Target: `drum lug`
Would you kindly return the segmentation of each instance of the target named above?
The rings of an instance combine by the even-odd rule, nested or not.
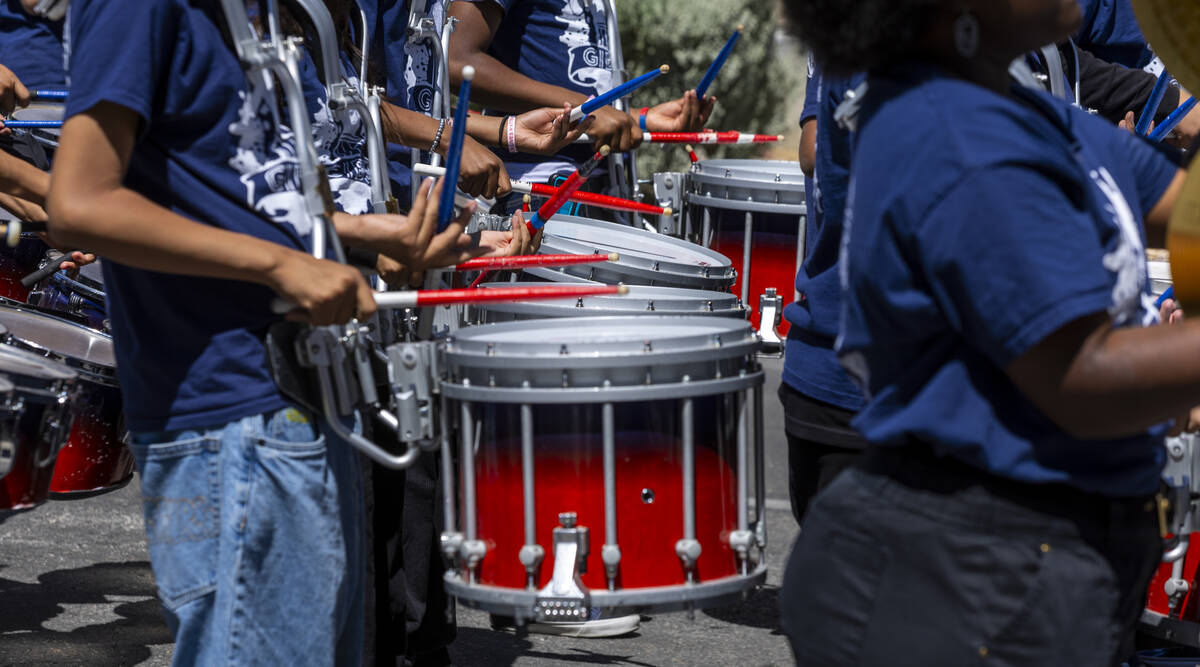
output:
[[[653,183],[653,189],[655,200],[660,207],[673,209],[673,215],[659,215],[658,229],[661,234],[682,238],[684,234],[679,224],[683,209],[684,187],[686,177],[685,173],[666,172],[654,174]]]
[[[39,431],[41,443],[35,456],[35,466],[39,468],[53,467],[59,451],[68,439],[73,422],[73,417],[70,407],[77,395],[77,391],[73,385],[61,389],[58,393],[53,407],[46,411]]]
[[[2,408],[4,415],[4,421],[0,428],[0,478],[2,478],[10,471],[16,456],[16,441],[17,425],[24,411],[24,401],[22,397],[9,395],[6,399]]]
[[[766,521],[754,521],[755,545],[761,550],[765,550],[767,546],[767,536]]]
[[[616,580],[619,572],[619,567],[621,560],[621,554],[619,546],[615,544],[603,545],[601,552],[601,559],[605,566],[606,578],[610,583],[610,588]]]
[[[455,532],[442,532],[440,536],[440,542],[442,551],[448,562],[452,564],[457,564],[464,539],[463,533]]]
[[[740,562],[744,567],[749,558],[750,551],[756,542],[754,533],[748,530],[735,530],[730,533],[730,545],[737,555]]]
[[[523,545],[519,552],[519,559],[527,573],[527,586],[532,589],[536,587],[536,583],[541,565],[544,559],[545,551],[540,545]]]
[[[783,300],[775,288],[768,288],[760,297],[759,307],[760,319],[759,334],[763,342],[764,356],[775,356],[782,357],[784,345],[776,327],[782,322]]]
[[[692,539],[681,539],[676,542],[675,551],[682,562],[685,569],[689,571],[689,580],[690,580],[696,564],[701,554],[702,550],[699,541]]]
[[[560,527],[553,530],[554,563],[551,581],[539,591],[534,609],[537,622],[587,620],[590,604],[590,595],[580,576],[586,569],[586,560],[590,550],[588,528],[577,526],[577,514],[570,512],[559,514]]]

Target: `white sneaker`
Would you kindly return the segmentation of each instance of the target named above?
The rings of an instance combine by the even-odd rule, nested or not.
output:
[[[580,621],[533,623],[528,624],[528,632],[541,634],[585,638],[595,638],[616,637],[634,632],[639,628],[640,616],[636,614],[617,617],[605,618],[600,617],[599,610],[592,609],[592,620]]]

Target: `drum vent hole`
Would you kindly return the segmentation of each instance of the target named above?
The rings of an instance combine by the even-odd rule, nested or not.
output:
[[[644,504],[653,504],[655,497],[654,491],[648,488],[644,488],[641,492],[641,499]]]

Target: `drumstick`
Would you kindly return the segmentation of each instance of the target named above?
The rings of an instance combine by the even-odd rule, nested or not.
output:
[[[60,257],[51,260],[44,266],[22,278],[20,283],[25,287],[31,287],[61,270],[61,265],[63,262],[70,261],[75,251],[70,251],[65,253]]]
[[[689,144],[684,146],[687,152],[690,160],[692,164],[699,162],[699,159],[692,146]]]
[[[1174,111],[1158,126],[1149,134],[1149,140],[1154,143],[1160,142],[1178,126],[1182,121],[1196,106],[1199,100],[1195,97],[1191,97]]]
[[[456,186],[458,182],[462,150],[467,122],[467,114],[472,80],[475,74],[475,69],[468,65],[462,69],[462,79],[450,141],[446,155],[446,175],[439,208],[438,231],[446,229],[454,215]]]
[[[582,203],[604,209],[627,212],[635,212],[650,215],[671,215],[674,210],[622,198],[596,193],[577,191],[571,194],[570,201]],[[557,191],[555,187],[547,184],[537,183],[529,183],[522,181],[511,181],[512,191],[525,194],[532,194],[541,197],[550,197]],[[417,164],[413,172],[419,176],[442,177],[445,172],[443,168],[422,164]]]
[[[13,129],[60,129],[64,122],[60,120],[0,120],[0,123],[5,127]]]
[[[472,271],[507,270],[534,267],[559,267],[576,265],[619,261],[619,255],[615,253],[588,255],[564,254],[524,255],[508,257],[484,258],[473,259],[459,264],[454,268],[458,271]]]
[[[566,181],[556,191],[547,202],[541,206],[528,223],[531,233],[535,233],[543,227],[549,219],[561,209],[567,202],[572,194],[578,190],[584,184],[599,165],[611,152],[610,146],[605,145],[591,158],[570,175]]]
[[[470,289],[421,290],[378,293],[373,296],[379,309],[399,309],[448,305],[514,301],[574,298],[612,294],[625,295],[630,290],[625,285],[551,285],[531,287],[499,287],[486,290]],[[272,311],[277,314],[286,314],[296,309],[294,305],[276,298],[272,303]]]
[[[64,100],[68,99],[69,91],[61,90],[35,90],[32,94],[32,99],[37,101],[52,100]]]
[[[1148,101],[1141,114],[1136,125],[1135,130],[1136,134],[1143,136],[1147,135],[1151,125],[1164,96],[1170,80],[1170,76],[1165,69],[1158,78]]]
[[[697,96],[700,100],[704,100],[708,90],[725,63],[739,39],[744,29],[744,25],[738,25],[734,33],[728,40],[708,69],[696,89]]]
[[[20,238],[24,225],[21,221],[14,220],[0,225],[3,229],[3,233],[6,245],[11,248],[15,248],[19,244]]]
[[[584,117],[622,97],[626,96],[663,74],[669,72],[669,66],[664,64],[660,67],[616,87],[592,99],[586,101],[581,105],[573,109],[569,118],[571,124],[576,123]]]
[[[784,140],[784,135],[764,135],[730,131],[726,132],[669,133],[643,133],[643,143],[680,144],[737,144],[770,143]]]

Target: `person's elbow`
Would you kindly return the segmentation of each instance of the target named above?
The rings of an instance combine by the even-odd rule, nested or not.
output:
[[[52,181],[46,207],[48,215],[47,231],[56,242],[70,247],[83,247],[87,245],[89,211],[93,212],[97,209],[89,196],[77,190],[62,186]]]

